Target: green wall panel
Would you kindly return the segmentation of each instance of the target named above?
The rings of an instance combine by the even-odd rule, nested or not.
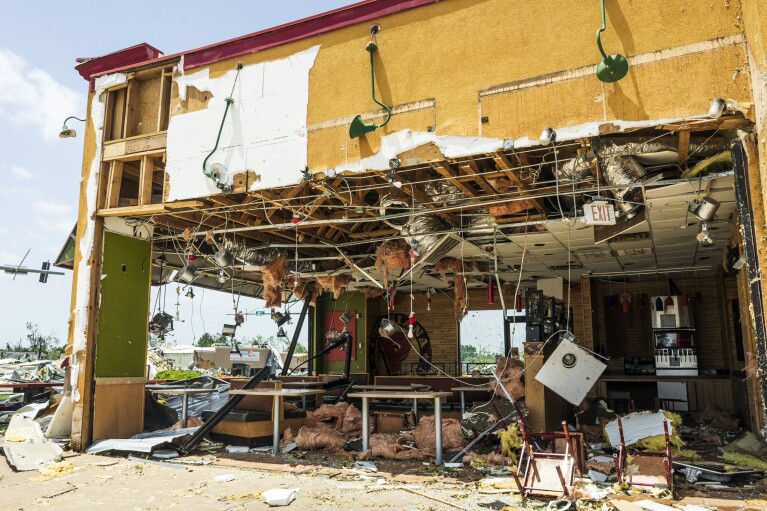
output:
[[[105,232],[104,239],[101,288],[101,297],[96,352],[95,371],[96,377],[140,377],[145,375],[146,351],[148,336],[148,323],[151,265],[151,244],[146,240]]]
[[[351,372],[365,372],[367,369],[365,364],[367,345],[366,298],[359,292],[349,292],[341,295],[336,301],[331,294],[325,293],[318,299],[315,311],[315,353],[324,349],[324,338],[323,333],[325,329],[323,324],[324,312],[329,311],[342,312],[346,310],[357,312],[359,316],[356,322],[357,326],[354,338],[356,345],[356,357],[351,360]],[[325,361],[323,356],[315,364],[316,372],[338,372],[343,371],[344,361]]]

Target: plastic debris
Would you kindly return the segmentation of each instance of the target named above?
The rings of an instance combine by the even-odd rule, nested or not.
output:
[[[214,477],[214,481],[220,483],[230,482],[235,480],[235,476],[232,474],[222,474]]]
[[[378,470],[377,466],[374,463],[366,461],[356,461],[353,466],[356,469],[374,471],[372,472],[377,472]]]
[[[276,488],[265,491],[261,495],[264,500],[269,506],[276,507],[287,506],[295,500],[299,491],[299,488],[287,489]]]
[[[246,453],[250,451],[249,447],[245,446],[229,445],[227,445],[225,449],[227,452],[232,453]]]

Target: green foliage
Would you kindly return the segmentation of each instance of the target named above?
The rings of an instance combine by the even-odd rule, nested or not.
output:
[[[467,344],[462,344],[460,347],[461,362],[464,363],[468,362],[473,363],[494,363],[496,359],[496,354],[490,353],[482,346],[478,351],[475,346]]]
[[[216,345],[230,345],[227,337],[220,334],[215,334],[215,336],[211,334],[206,332],[199,338],[197,342],[197,346],[202,347],[210,347]]]
[[[203,374],[197,371],[170,369],[172,370],[166,370],[160,371],[156,374],[155,379],[162,380],[184,380],[197,377]]]

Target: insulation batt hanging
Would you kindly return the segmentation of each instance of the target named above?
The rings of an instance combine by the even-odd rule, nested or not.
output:
[[[646,174],[645,168],[632,156],[667,151],[675,152],[679,149],[675,137],[618,137],[602,138],[596,137],[591,140],[593,155],[583,155],[566,162],[558,167],[557,176],[559,180],[566,183],[585,179],[590,173],[594,155],[601,162],[600,171],[601,176],[607,184],[613,186],[628,185],[640,181]],[[689,153],[698,156],[705,156],[726,150],[726,141],[721,137],[695,140],[690,142]],[[628,218],[635,216],[637,207],[631,203],[638,189],[627,186],[628,187],[610,191],[618,201],[618,206]]]

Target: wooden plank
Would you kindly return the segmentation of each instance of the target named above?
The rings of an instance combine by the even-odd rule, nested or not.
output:
[[[475,177],[475,181],[485,193],[496,196],[497,192],[493,186],[489,184],[485,177],[481,175],[481,172],[478,167],[476,161],[472,160],[467,161],[459,164],[459,168],[465,173]]]
[[[123,120],[122,133],[122,137],[130,137],[135,134],[132,132],[133,120],[138,110],[140,99],[137,93],[138,88],[136,80],[129,79],[127,85],[126,103],[125,108],[125,115]]]
[[[436,162],[431,165],[436,172],[447,179],[448,181],[462,192],[470,197],[476,197],[476,193],[469,187],[460,181],[456,179],[457,175],[448,162]]]
[[[176,210],[191,209],[206,206],[204,202],[196,200],[178,201],[172,203],[158,204],[153,204],[141,206],[116,207],[109,209],[96,211],[96,216],[101,217],[124,217],[144,215],[149,215],[165,213]]]
[[[681,170],[685,170],[687,167],[687,161],[689,153],[690,131],[685,129],[678,132],[678,164]]]
[[[108,161],[129,156],[137,157],[145,154],[160,155],[164,152],[167,144],[167,132],[163,132],[144,136],[134,137],[104,144],[102,157],[103,161]]]
[[[93,241],[91,258],[87,263],[91,268],[89,280],[88,304],[85,312],[87,319],[84,335],[86,342],[84,349],[74,353],[76,366],[80,369],[76,372],[77,382],[77,391],[81,398],[74,403],[71,442],[72,448],[77,451],[83,451],[93,441],[93,412],[95,377],[94,373],[96,350],[96,338],[98,330],[98,306],[100,291],[102,262],[104,222],[103,218],[96,217],[93,228]]]
[[[139,182],[139,191],[138,202],[139,206],[144,206],[152,204],[152,184],[154,168],[154,159],[150,156],[143,156],[141,160]]]
[[[520,178],[513,169],[515,166],[507,156],[501,152],[497,152],[490,155],[495,162],[497,167],[504,172],[504,173],[517,188],[521,192],[529,190],[528,185],[524,182]],[[531,199],[536,210],[543,215],[547,215],[547,211],[540,199]],[[530,163],[527,157],[524,153],[515,154],[523,166],[528,166]]]
[[[105,202],[104,207],[108,209],[116,207],[119,203],[120,190],[123,172],[123,162],[119,161],[111,161],[109,169],[109,175],[107,185]]]

